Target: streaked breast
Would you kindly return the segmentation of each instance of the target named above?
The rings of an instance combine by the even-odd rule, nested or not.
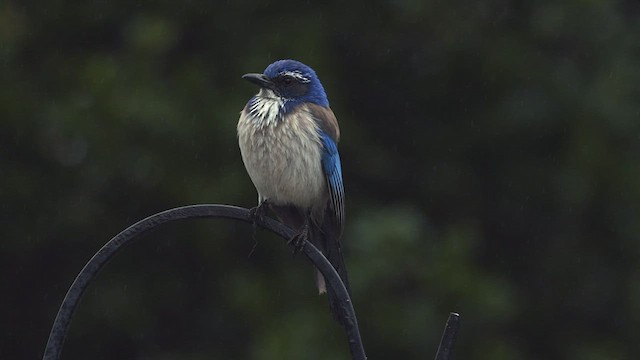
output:
[[[319,136],[317,124],[305,106],[302,105],[278,119],[258,116],[256,112],[242,111],[238,125],[238,133],[241,152],[245,166],[259,194],[275,204],[290,204],[301,207],[307,208],[315,206],[328,196],[321,164],[321,156],[322,146]],[[264,114],[273,114],[269,107],[277,104],[260,104]]]

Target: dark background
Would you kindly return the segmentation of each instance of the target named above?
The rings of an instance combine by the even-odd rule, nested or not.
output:
[[[4,1],[0,5],[0,358],[35,359],[41,357],[55,313],[75,275],[98,248],[126,226],[156,212],[184,204],[221,203],[253,207],[257,197],[240,158],[235,129],[239,112],[256,89],[239,78],[246,72],[260,72],[275,59],[296,58],[317,69],[342,128],[341,152],[347,196],[346,257],[365,346],[371,359],[432,359],[449,310],[462,313],[463,321],[456,354],[458,359],[632,359],[640,357],[640,221],[640,8],[635,1],[364,1],[315,3],[295,1]],[[237,222],[198,220],[163,227],[121,252],[100,274],[85,295],[72,324],[63,355],[67,359],[349,359],[344,333],[329,317],[325,298],[316,296],[311,266],[300,256],[293,257],[283,242],[262,231],[254,255],[250,226]]]

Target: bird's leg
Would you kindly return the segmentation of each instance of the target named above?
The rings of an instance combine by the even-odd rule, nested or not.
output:
[[[303,225],[299,232],[291,238],[288,242],[289,243],[293,244],[294,248],[294,254],[295,254],[302,250],[306,241],[310,240],[311,230],[311,217],[309,212],[305,217],[305,220]]]
[[[255,228],[257,228],[258,223],[263,223],[268,208],[268,204],[267,200],[261,200],[257,206],[250,209],[249,212],[249,218],[252,222],[255,230]]]
[[[265,215],[267,211],[268,205],[267,200],[261,200],[257,206],[250,209],[249,212],[249,219],[252,221],[253,227],[252,237],[254,241],[254,244],[248,256],[250,257],[252,255],[258,244],[256,236],[258,224],[262,224],[264,221]]]

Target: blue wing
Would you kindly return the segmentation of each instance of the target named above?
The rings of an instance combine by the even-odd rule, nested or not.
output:
[[[329,196],[329,206],[331,211],[334,216],[336,228],[340,236],[343,230],[345,214],[344,209],[344,190],[342,176],[341,164],[336,142],[322,130],[320,134],[323,145],[323,150],[321,162],[326,181],[328,186]]]

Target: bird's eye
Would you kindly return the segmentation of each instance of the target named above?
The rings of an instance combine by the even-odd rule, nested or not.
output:
[[[292,78],[287,76],[288,77],[284,77],[283,82],[286,85],[291,85],[293,83],[293,79]]]

